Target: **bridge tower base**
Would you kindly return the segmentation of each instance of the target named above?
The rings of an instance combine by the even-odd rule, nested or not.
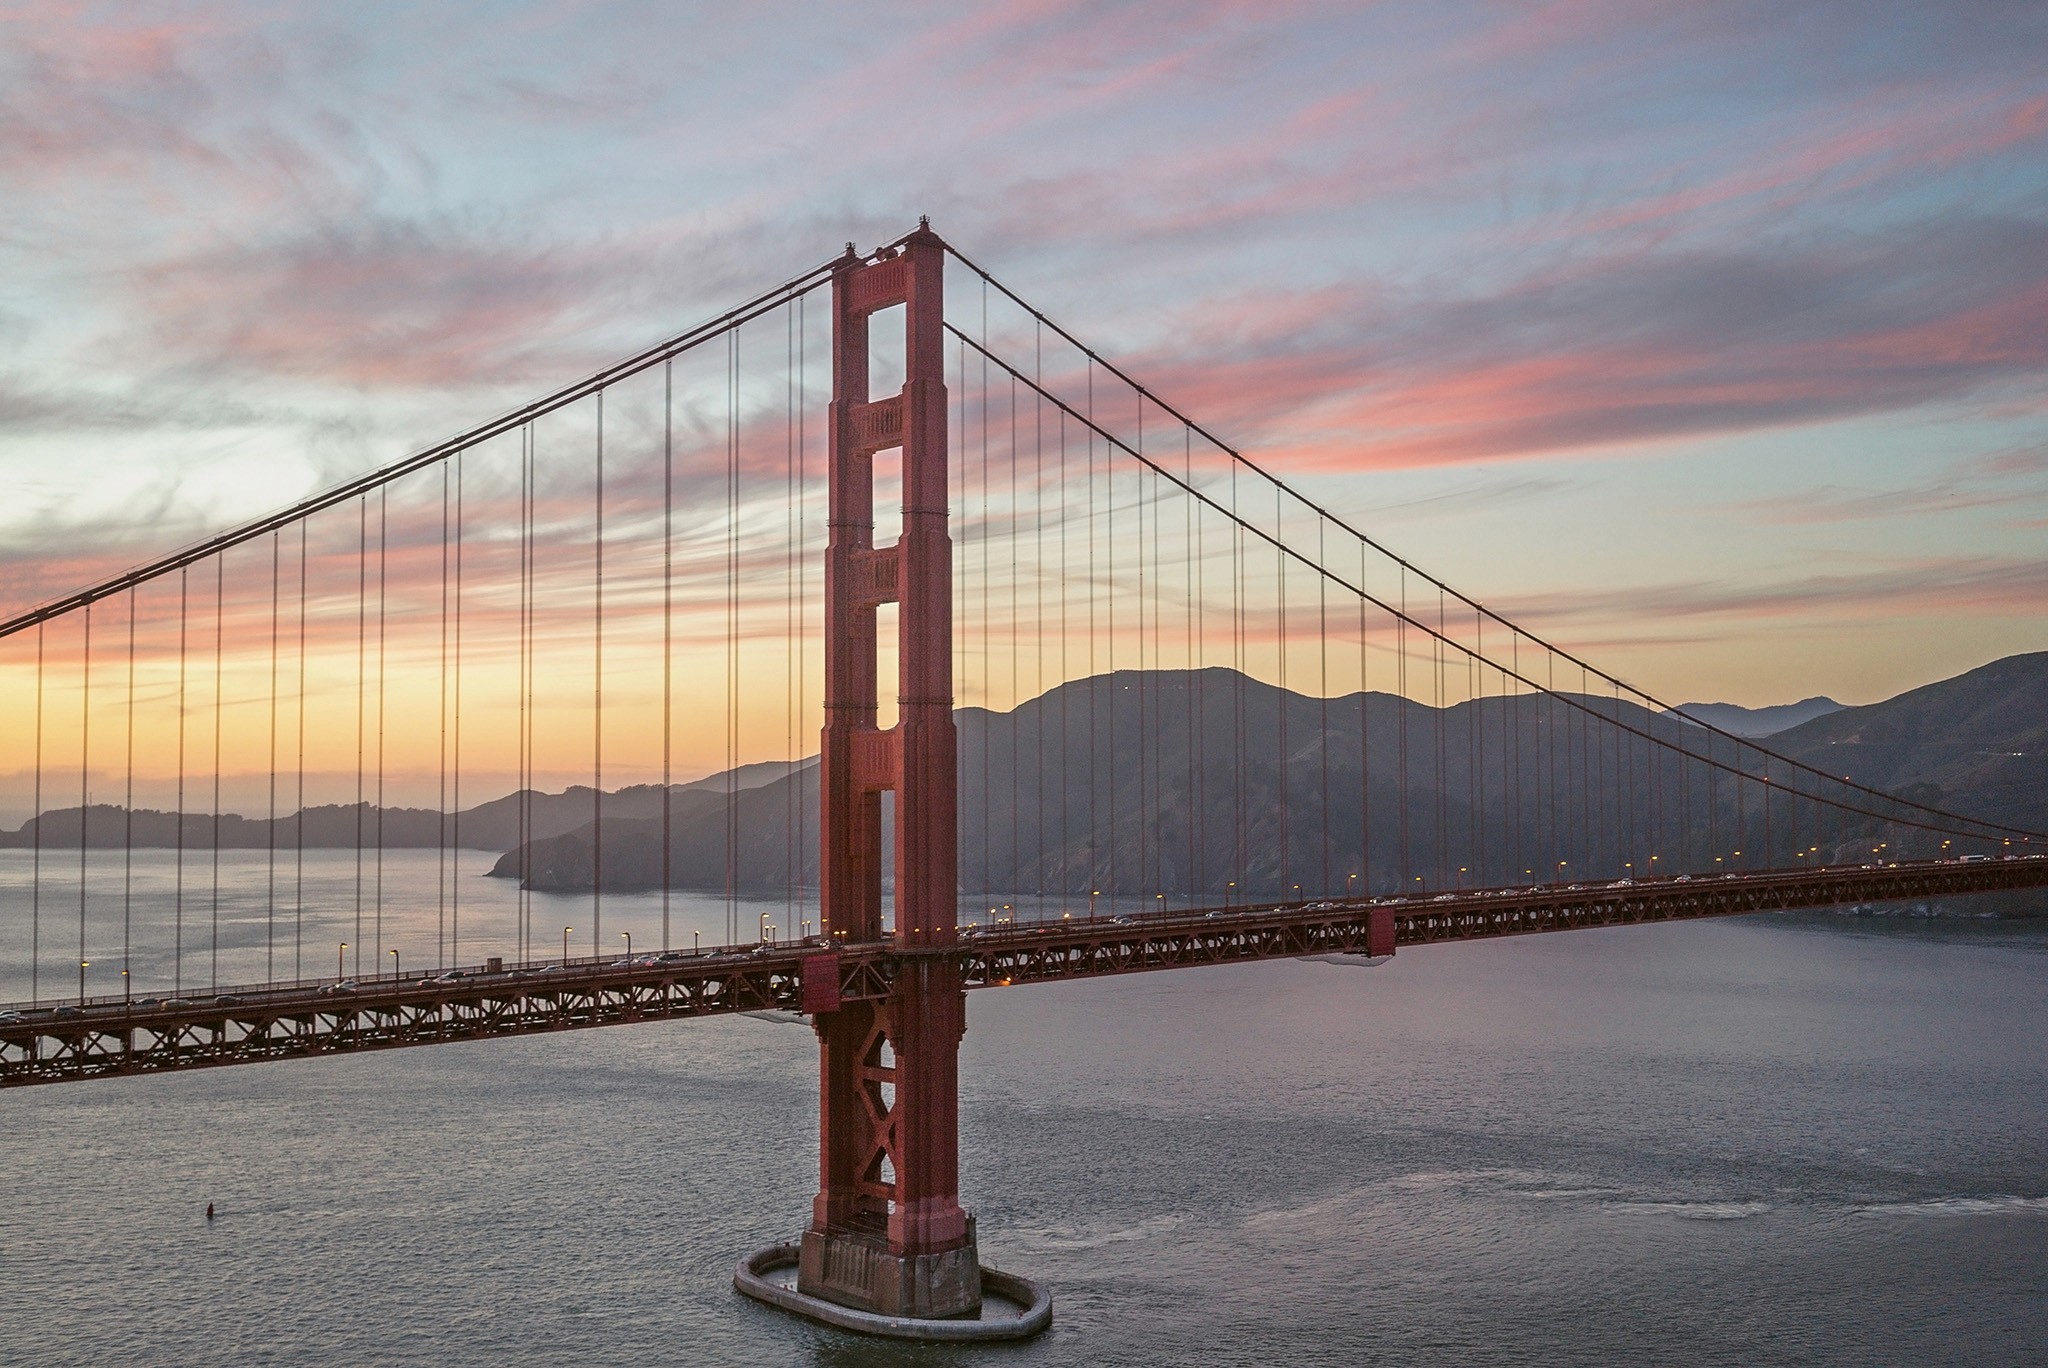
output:
[[[878,1337],[929,1342],[1015,1341],[1033,1336],[1050,1326],[1052,1301],[1046,1289],[1029,1279],[983,1267],[978,1272],[986,1293],[980,1314],[966,1319],[887,1315],[860,1310],[801,1292],[792,1271],[801,1258],[797,1244],[780,1244],[758,1252],[741,1262],[734,1274],[735,1289],[752,1299],[827,1325]]]

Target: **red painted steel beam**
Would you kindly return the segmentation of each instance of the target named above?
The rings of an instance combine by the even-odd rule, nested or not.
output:
[[[951,947],[907,948],[891,937],[862,945],[737,948],[655,965],[583,965],[553,974],[518,968],[441,984],[428,977],[367,982],[350,995],[329,995],[316,983],[233,988],[221,995],[239,1001],[139,1007],[117,997],[92,999],[83,1007],[24,1009],[20,1020],[0,1021],[0,1087],[293,1058],[766,1009],[800,1010],[811,993],[847,1008],[888,1002],[908,967],[949,958],[965,988],[981,988],[1307,955],[1380,953],[1374,923],[1391,919],[1399,947],[1785,910],[2048,887],[2048,856],[1981,862],[1942,861],[1609,885],[1478,890],[1424,902],[1362,901],[1139,916],[1125,924],[1063,920],[970,938]],[[821,971],[837,981],[831,993]]]

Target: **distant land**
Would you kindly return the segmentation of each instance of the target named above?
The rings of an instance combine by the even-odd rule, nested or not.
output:
[[[1546,697],[1487,698],[1439,710],[1380,692],[1325,700],[1284,691],[1225,669],[1118,673],[1067,683],[1006,713],[960,708],[962,889],[1084,895],[1092,888],[1220,894],[1235,880],[1239,897],[1322,891],[1326,862],[1336,892],[1369,848],[1373,892],[1401,887],[1403,866],[1434,881],[1440,826],[1448,849],[1464,850],[1483,831],[1489,863],[1466,872],[1466,883],[1513,882],[1516,835],[1555,822],[1533,780],[1511,807],[1505,750],[1519,746],[1525,776],[1540,773],[1546,737],[1570,737],[1572,708]],[[2048,652],[2014,656],[1866,707],[1840,707],[1823,698],[1748,713],[1753,720],[1819,706],[1820,713],[1770,734],[1775,752],[1920,802],[2032,830],[2048,829]],[[672,887],[724,889],[730,840],[740,890],[771,891],[816,881],[817,772],[815,759],[755,764],[672,789],[666,861]],[[360,809],[365,838],[393,848],[435,846],[443,839],[503,853],[493,873],[551,891],[589,890],[598,855],[593,789],[530,794],[530,840],[520,843],[520,795],[508,795],[447,818],[424,809]],[[1670,774],[1656,832],[1619,830],[1601,811],[1641,823],[1640,794],[1629,804],[1597,782],[1574,865],[1596,876],[1653,840],[1683,848],[1673,814],[1688,812],[1696,850],[1710,830],[1734,831],[1733,783],[1695,776],[1681,802]],[[660,786],[635,786],[604,795],[602,837],[604,888],[624,892],[659,887],[664,863]],[[1779,818],[1778,844],[1821,843],[1823,859],[1850,859],[1883,825],[1859,818],[1794,835]],[[0,834],[0,847],[30,845],[40,823],[44,848],[77,847],[80,810],[71,807]],[[1583,702],[1649,733],[1699,744],[1694,723],[1592,696]],[[308,809],[306,845],[353,847],[358,807]],[[92,846],[120,846],[128,823],[120,807],[94,806],[85,827]],[[226,814],[220,820],[222,846],[265,848],[271,823]],[[179,832],[172,813],[136,812],[137,843],[171,845]],[[215,822],[211,814],[185,814],[186,847],[206,848]],[[1406,821],[1397,764],[1404,726],[1410,743]],[[297,816],[276,822],[277,845],[292,846]],[[1591,769],[1611,783],[1614,750]],[[1762,844],[1752,805],[1749,844]]]
[[[1815,696],[1795,703],[1755,708],[1726,703],[1689,703],[1681,705],[1674,711],[1734,735],[1755,739],[1779,733],[1823,715],[1843,710],[1843,705],[1823,696]]]

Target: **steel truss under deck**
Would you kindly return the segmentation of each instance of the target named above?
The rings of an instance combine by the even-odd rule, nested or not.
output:
[[[898,946],[893,939],[829,947],[818,941],[719,950],[654,962],[513,967],[370,981],[340,992],[332,980],[220,990],[163,1003],[115,998],[28,1008],[0,1024],[0,1087],[289,1059],[667,1019],[768,1010],[815,1012],[846,1003],[887,1001],[905,965],[937,956],[952,960],[966,988],[986,988],[1301,956],[1386,954],[1401,946],[1796,909],[1941,897],[2048,886],[2048,855],[1984,861],[1939,861],[1588,885],[1474,890],[1422,900],[1374,899],[1179,911],[1094,920],[1078,917],[1012,925],[941,947]]]

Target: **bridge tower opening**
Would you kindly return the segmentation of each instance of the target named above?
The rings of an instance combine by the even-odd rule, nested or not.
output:
[[[886,1002],[837,1002],[836,970],[806,976],[828,999],[811,1003],[821,1056],[821,1184],[800,1249],[798,1287],[803,1294],[884,1315],[936,1318],[974,1315],[983,1302],[974,1223],[958,1202],[957,1058],[965,1023],[965,994],[954,955],[957,873],[957,749],[952,710],[952,544],[949,532],[947,403],[943,347],[943,242],[923,226],[899,247],[865,258],[849,249],[833,276],[833,388],[829,421],[829,530],[825,564],[825,717],[821,747],[821,931],[834,947],[882,942],[882,793],[894,792],[894,943],[903,967]],[[903,387],[896,393],[870,398],[870,316],[901,305],[905,331]],[[875,546],[875,457],[894,448],[901,452],[902,528],[893,545]],[[877,609],[896,604],[898,713],[894,727],[878,727]]]

